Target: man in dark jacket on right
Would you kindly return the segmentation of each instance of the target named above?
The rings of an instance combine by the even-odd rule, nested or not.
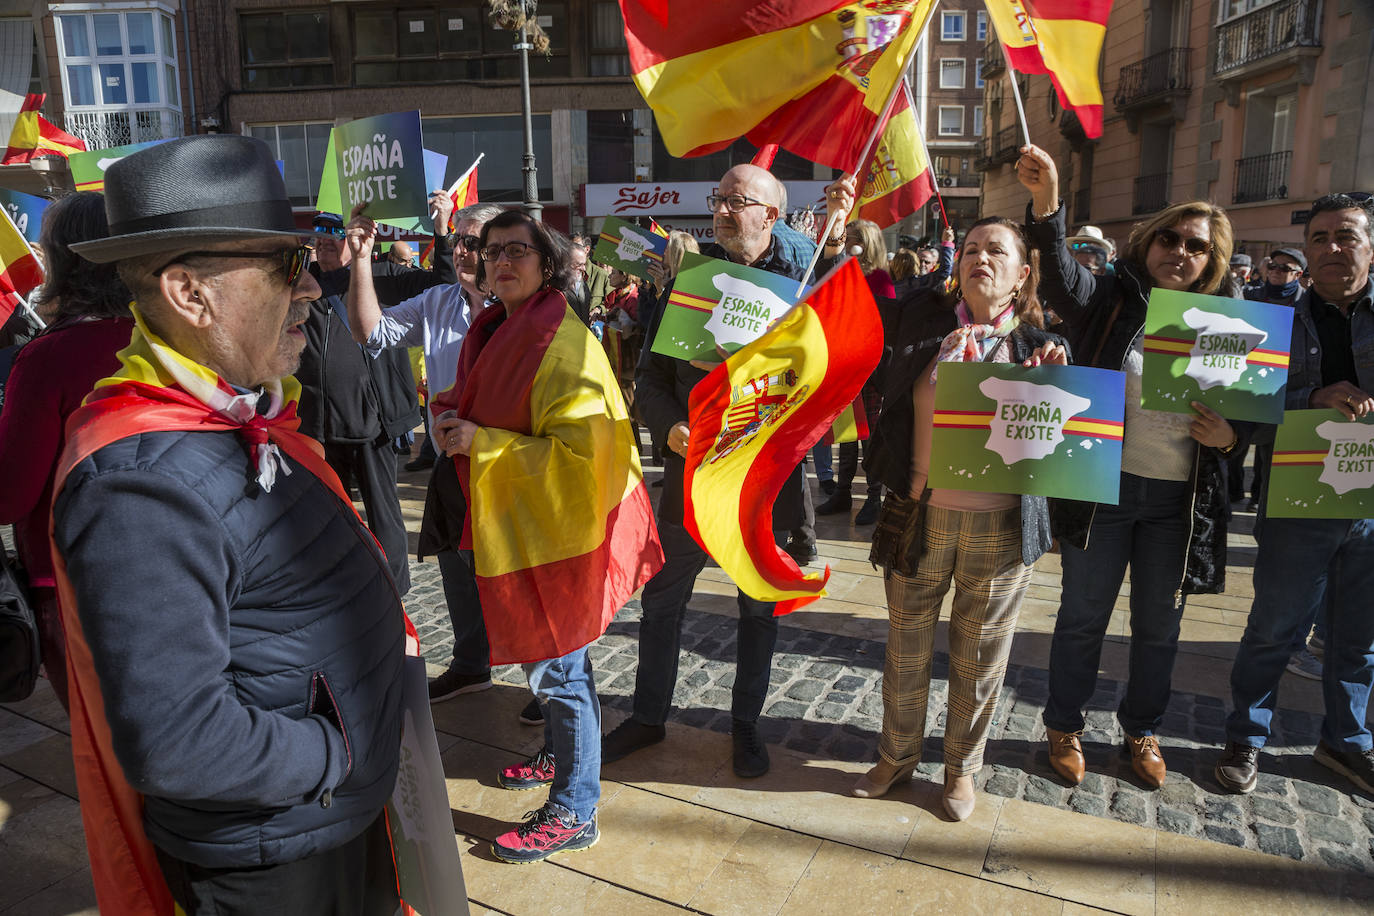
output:
[[[682,622],[694,583],[709,558],[683,526],[684,470],[690,432],[687,422],[689,393],[708,372],[694,363],[657,354],[645,346],[636,377],[637,408],[665,460],[663,492],[658,511],[658,526],[666,564],[643,588],[639,662],[631,716],[604,737],[602,755],[605,764],[663,740],[677,674]],[[765,169],[746,164],[734,167],[723,176],[716,193],[708,198],[717,243],[702,247],[703,255],[729,260],[800,280],[806,265],[792,263],[778,252],[771,229],[782,214],[784,191],[779,181]],[[731,711],[734,773],[745,778],[765,775],[771,763],[756,726],[767,692],[778,626],[773,603],[757,600],[740,591],[736,670]],[[783,535],[803,522],[804,468],[800,465],[783,487],[773,507],[773,530]],[[827,240],[832,259],[821,264],[817,275],[832,265],[843,244],[841,217],[839,240]],[[663,315],[656,315],[647,340],[652,340]],[[843,205],[833,193],[827,201],[834,210]]]

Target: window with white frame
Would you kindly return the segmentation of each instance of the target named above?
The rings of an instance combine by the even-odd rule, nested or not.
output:
[[[973,107],[973,114],[972,131],[974,136],[982,136],[984,132],[984,127],[983,123],[984,117],[984,109],[982,105],[978,105]]]
[[[268,143],[277,159],[283,163],[283,175],[288,196],[295,207],[314,209],[319,190],[319,181],[323,171],[332,121],[284,124],[248,125],[247,134]]]
[[[962,57],[955,59],[941,59],[939,71],[939,89],[965,89],[965,61]]]
[[[978,42],[985,42],[988,37],[988,25],[987,12],[984,10],[979,10],[976,16],[976,37]]]
[[[938,132],[940,136],[952,136],[963,135],[964,106],[948,106],[940,105],[938,111]]]
[[[983,88],[985,84],[983,74],[983,66],[984,62],[982,58],[977,58],[975,61],[975,79],[974,88]]]
[[[964,41],[966,36],[966,12],[941,12],[941,41]]]
[[[66,113],[66,130],[85,140],[92,149],[177,137],[183,134],[176,46],[172,10],[160,4],[89,4],[52,4],[57,30],[57,41]]]

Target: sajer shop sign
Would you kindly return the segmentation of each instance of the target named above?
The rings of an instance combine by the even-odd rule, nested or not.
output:
[[[588,183],[583,186],[582,212],[585,217],[617,216],[622,218],[636,216],[703,216],[708,214],[706,198],[718,188],[717,182],[702,182]],[[793,181],[784,183],[788,193],[788,209],[793,210],[823,201],[826,181]]]

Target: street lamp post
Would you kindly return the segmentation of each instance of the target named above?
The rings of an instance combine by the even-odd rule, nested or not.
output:
[[[534,22],[537,0],[522,0],[524,19],[514,48],[520,52],[520,66],[522,101],[524,150],[522,161],[522,169],[524,189],[524,208],[536,220],[542,220],[542,206],[539,199],[533,140],[529,67],[529,52],[533,46],[530,35],[530,23]]]

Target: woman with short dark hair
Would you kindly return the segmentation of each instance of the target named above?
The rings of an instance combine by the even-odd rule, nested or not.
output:
[[[434,400],[444,410],[434,424],[436,443],[454,461],[464,497],[459,548],[471,553],[493,664],[521,663],[544,713],[545,745],[533,758],[501,770],[497,782],[510,790],[549,786],[549,800],[523,824],[493,841],[495,856],[516,863],[537,861],[559,851],[585,849],[597,841],[601,740],[600,709],[586,646],[599,637],[626,599],[662,566],[662,556],[626,407],[604,351],[564,298],[568,263],[567,243],[559,233],[520,211],[506,211],[482,227],[478,282],[495,300],[473,320],[462,349],[454,385]]]

